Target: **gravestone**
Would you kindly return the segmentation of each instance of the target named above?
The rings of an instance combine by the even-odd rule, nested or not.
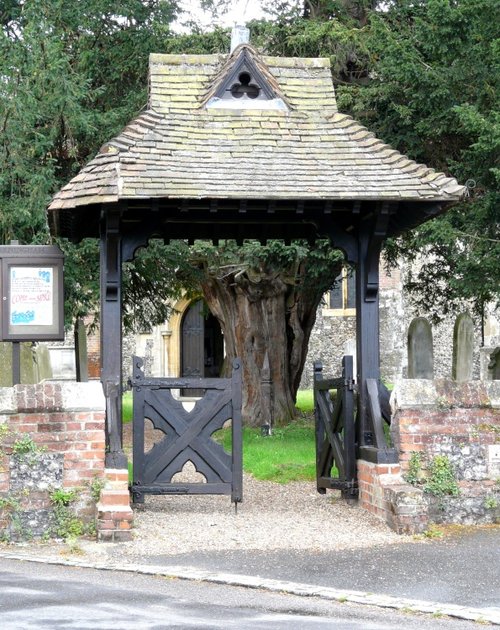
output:
[[[488,372],[489,380],[500,380],[500,347],[496,347],[490,354],[489,357],[488,368]]]
[[[32,344],[28,342],[20,344],[20,359],[21,383],[32,384],[37,382],[37,370],[32,349]],[[13,383],[12,364],[12,343],[8,342],[0,342],[0,386],[5,387],[11,387]]]
[[[50,346],[49,348],[51,369],[52,369],[52,378],[55,380],[76,380],[75,357],[75,349],[71,346]]]
[[[344,345],[344,356],[352,356],[353,360],[353,370],[354,378],[357,379],[357,356],[356,339],[348,339]]]
[[[473,363],[474,337],[474,324],[472,319],[468,313],[463,313],[458,316],[454,325],[453,342],[452,378],[457,381],[466,381],[472,379]]]
[[[433,367],[433,343],[431,326],[427,319],[421,317],[417,317],[411,322],[408,332],[408,378],[413,379],[433,379],[434,372]]]
[[[88,382],[88,365],[87,342],[87,331],[83,319],[79,318],[75,324],[75,354],[76,380],[79,382]]]
[[[20,355],[21,383],[26,384],[34,384],[53,377],[47,347],[41,344],[35,346],[30,342],[20,343]],[[0,387],[11,387],[13,382],[12,375],[12,343],[8,342],[0,342]]]
[[[36,382],[40,382],[52,378],[52,369],[50,359],[50,355],[48,347],[44,344],[37,344],[32,350],[34,359],[36,372],[35,371]]]

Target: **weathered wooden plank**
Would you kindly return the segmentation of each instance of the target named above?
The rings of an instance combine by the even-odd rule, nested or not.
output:
[[[314,389],[316,432],[316,453],[317,487],[318,492],[323,493],[329,488],[339,488],[342,492],[342,496],[349,500],[357,498],[357,486],[354,418],[352,357],[343,357],[343,375],[341,379],[323,379],[321,364],[315,363],[314,367]],[[334,407],[331,403],[328,392],[334,382],[337,390],[337,399]],[[338,470],[338,477],[332,478],[332,470],[334,464]]]
[[[241,419],[241,366],[239,360],[234,360],[232,379],[200,379],[196,378],[174,379],[145,379],[142,369],[142,361],[134,356],[133,363],[134,367],[131,382],[134,393],[134,475],[132,487],[134,502],[143,501],[146,494],[230,494],[233,502],[242,501],[242,442]],[[180,401],[173,398],[171,389],[192,389],[193,385],[200,385],[205,390],[205,394],[190,412],[185,409]],[[194,483],[172,483],[173,476],[182,470],[188,460],[193,463],[197,471],[205,477],[206,482]],[[232,454],[226,453],[222,447],[211,438],[212,434],[223,426],[229,419],[232,423]],[[144,424],[145,416],[152,421],[154,427],[164,433],[165,437],[155,444],[148,453],[144,453]]]

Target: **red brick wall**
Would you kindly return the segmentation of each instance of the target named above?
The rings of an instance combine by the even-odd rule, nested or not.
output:
[[[89,335],[87,337],[87,350],[88,372],[89,379],[100,379],[101,368],[100,355],[100,333],[99,328],[96,327],[94,331]]]
[[[381,290],[392,289],[396,289],[401,290],[401,272],[399,268],[391,268],[390,272],[387,272],[384,264],[380,264],[380,269],[379,282]]]
[[[477,446],[486,460],[485,447],[497,443],[500,438],[500,404],[497,398],[500,391],[500,382],[490,381],[473,381],[461,383],[443,379],[437,379],[433,381],[417,380],[407,380],[400,383],[393,396],[393,420],[391,431],[395,445],[399,450],[402,469],[406,470],[412,452],[421,452],[425,455],[431,456],[442,451],[453,451],[454,446],[457,458],[462,450],[462,460],[468,455],[471,447]],[[466,477],[473,466],[473,462],[462,462],[461,467]],[[483,475],[478,469],[473,471],[476,478],[487,479],[486,470]]]
[[[95,507],[91,501],[90,483],[96,478],[102,478],[104,473],[105,443],[105,423],[104,400],[100,383],[49,382],[35,385],[23,385],[0,389],[0,499],[15,499],[22,516],[38,510],[51,510],[50,494],[55,489],[77,489],[78,498],[74,507],[78,517],[88,521],[95,517]],[[25,454],[24,472],[19,470],[19,456],[15,453],[26,439],[34,452]],[[0,530],[5,521],[6,514],[0,517]]]
[[[413,534],[422,532],[427,528],[428,522],[427,506],[422,491],[406,484],[402,478],[399,464],[375,464],[358,459],[359,505],[384,521],[396,532],[402,534]]]
[[[413,452],[420,453],[422,464],[422,486],[428,478],[430,464],[435,456],[445,456],[453,469],[460,492],[459,496],[428,497],[431,518],[440,522],[461,522],[465,523],[496,522],[497,513],[490,505],[500,503],[500,489],[497,482],[499,475],[491,461],[492,449],[500,443],[500,381],[472,381],[460,383],[445,379],[430,380],[406,380],[399,383],[393,394],[393,419],[391,429],[394,443],[399,451],[400,462],[403,473],[407,472],[409,461]],[[433,509],[433,503],[440,506],[440,513]]]
[[[400,470],[399,464],[394,464],[390,465],[384,464],[374,464],[360,460],[358,463],[358,475],[359,497],[362,507],[387,521],[387,513],[388,507],[384,499],[384,494],[380,479],[381,475],[389,475],[389,479],[399,474]]]
[[[435,380],[401,380],[393,392],[393,414],[391,432],[395,446],[399,452],[400,465],[380,465],[358,461],[360,505],[383,520],[399,533],[415,533],[425,529],[429,521],[472,524],[497,522],[500,516],[500,491],[497,480],[500,476],[491,457],[493,448],[500,443],[500,381],[473,381],[461,383],[443,379]],[[433,496],[424,485],[429,477],[429,464],[436,455],[445,456],[452,467],[459,489],[458,496],[449,495]],[[413,452],[421,453],[422,483],[415,486],[406,483],[404,477]]]

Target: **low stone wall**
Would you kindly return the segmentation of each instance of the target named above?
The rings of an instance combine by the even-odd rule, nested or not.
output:
[[[500,522],[500,381],[474,381],[463,383],[442,379],[432,380],[400,380],[392,394],[393,414],[391,433],[394,445],[399,451],[400,465],[387,466],[358,461],[358,469],[361,505],[387,522],[392,528],[401,533],[415,533],[425,530],[429,522],[442,523],[476,524]]]
[[[0,388],[0,537],[6,540],[20,540],[35,537],[65,537],[95,532],[95,504],[104,483],[105,429],[104,399],[100,383],[46,382],[41,384]]]

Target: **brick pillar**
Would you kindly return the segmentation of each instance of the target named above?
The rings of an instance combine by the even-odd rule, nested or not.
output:
[[[399,464],[376,464],[358,459],[359,505],[384,521],[396,532],[402,534],[411,534],[420,533],[426,530],[428,525],[428,507],[426,499],[422,490],[407,483],[402,478]]]
[[[130,506],[130,496],[128,488],[128,470],[124,469],[105,469],[105,485],[101,493],[100,500],[96,507],[97,513],[96,525],[97,531],[97,539],[101,542],[122,542],[132,540],[133,511]]]

